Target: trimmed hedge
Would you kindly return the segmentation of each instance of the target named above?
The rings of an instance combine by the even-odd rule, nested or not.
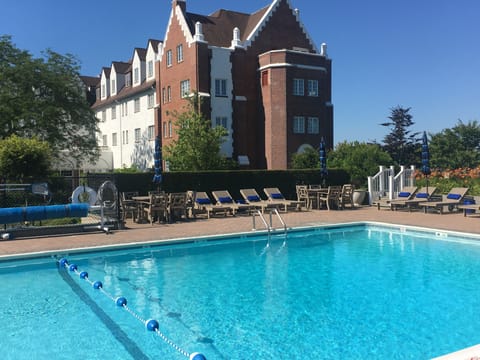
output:
[[[260,195],[264,197],[263,188],[268,187],[278,187],[286,197],[292,199],[296,198],[296,192],[295,185],[300,184],[319,184],[323,182],[318,169],[314,170],[254,170],[187,172],[169,172],[163,173],[163,180],[160,188],[167,192],[181,192],[189,190],[204,191],[209,192],[213,190],[228,190],[235,199],[241,199],[239,190],[243,188],[255,188]],[[152,183],[153,173],[119,173],[114,175],[114,181],[119,191],[138,191],[143,194],[156,189],[156,185]],[[326,180],[326,185],[341,185],[350,181],[349,175],[346,171],[338,169],[329,169],[329,173]]]

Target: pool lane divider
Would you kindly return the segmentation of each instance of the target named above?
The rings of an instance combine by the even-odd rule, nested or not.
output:
[[[159,322],[154,319],[145,319],[143,318],[127,305],[127,299],[121,296],[115,297],[105,290],[101,281],[94,281],[90,280],[86,271],[79,271],[77,265],[73,263],[71,265],[65,257],[58,260],[59,268],[67,270],[78,275],[80,279],[84,280],[90,284],[95,290],[99,290],[101,292],[111,300],[119,307],[121,307],[138,320],[143,323],[146,329],[153,332],[158,336],[166,343],[190,360],[206,360],[205,356],[199,352],[189,353],[181,348],[161,332],[159,328]]]

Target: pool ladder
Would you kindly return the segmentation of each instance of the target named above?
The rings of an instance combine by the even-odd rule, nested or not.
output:
[[[258,215],[262,221],[268,233],[269,240],[270,238],[272,230],[276,230],[273,227],[273,214],[275,214],[279,220],[283,227],[284,233],[286,237],[287,233],[287,227],[285,222],[279,213],[278,209],[276,208],[270,210],[269,215],[269,222],[268,224],[263,213],[259,210],[258,210],[252,214],[252,222],[253,226],[252,231],[256,231],[256,216]]]

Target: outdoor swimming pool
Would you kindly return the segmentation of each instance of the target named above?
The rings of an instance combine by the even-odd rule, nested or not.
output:
[[[190,353],[199,352],[209,359],[427,359],[480,343],[478,312],[480,306],[480,239],[465,239],[446,232],[428,232],[417,229],[358,224],[351,226],[331,226],[291,231],[286,239],[282,234],[271,237],[269,248],[266,235],[241,235],[235,238],[207,239],[175,245],[142,247],[116,251],[76,254],[60,254],[79,267],[77,273],[58,267],[53,258],[0,262],[0,322],[1,326],[0,355],[2,359],[69,359],[73,358],[98,359],[186,359]],[[141,321],[106,296],[103,290],[114,297],[122,296],[128,300],[128,307],[143,319],[157,319],[161,333],[175,344],[176,348],[146,328]],[[101,280],[102,290],[95,290],[91,283]],[[83,271],[88,271],[88,282],[77,275]]]

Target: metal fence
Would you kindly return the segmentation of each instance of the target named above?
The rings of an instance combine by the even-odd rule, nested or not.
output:
[[[118,191],[115,185],[113,177],[107,174],[82,176],[64,176],[54,177],[38,182],[32,181],[28,183],[0,183],[0,232],[4,238],[9,238],[11,234],[27,236],[93,230],[107,231],[111,228],[122,227]]]

